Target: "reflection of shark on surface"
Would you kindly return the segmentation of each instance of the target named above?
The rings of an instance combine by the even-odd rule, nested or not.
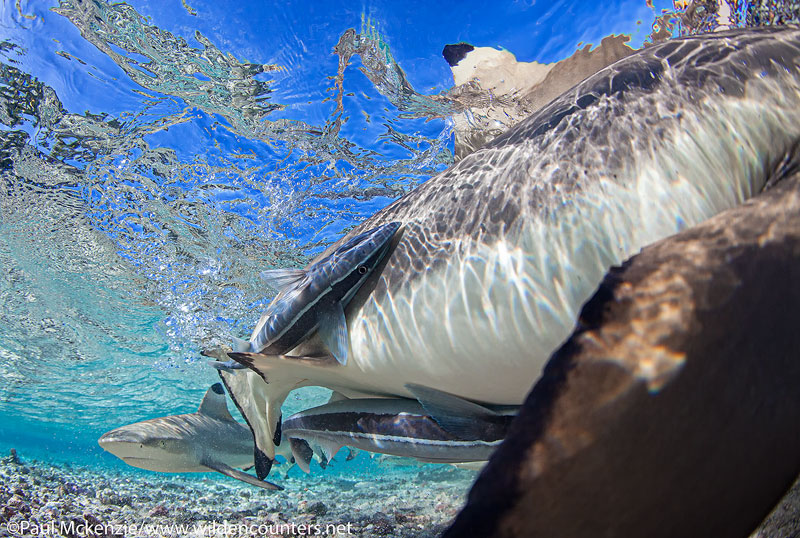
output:
[[[235,468],[250,468],[253,464],[253,438],[249,429],[234,420],[227,409],[224,390],[218,382],[208,389],[196,413],[156,418],[117,428],[102,435],[98,442],[103,449],[115,455],[131,466],[159,472],[204,472],[215,471],[235,479],[266,489],[283,489],[279,486],[259,479]]]

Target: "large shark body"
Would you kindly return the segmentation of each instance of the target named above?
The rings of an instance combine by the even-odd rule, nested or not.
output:
[[[578,312],[608,269],[649,244],[696,224],[767,189],[797,162],[800,131],[800,30],[791,28],[741,30],[680,39],[645,48],[594,74],[499,137],[359,225],[354,234],[394,220],[403,223],[403,235],[395,239],[384,265],[350,302],[346,312],[351,347],[346,367],[333,360],[299,359],[253,354],[239,358],[254,371],[221,372],[224,382],[254,432],[258,451],[272,459],[280,405],[290,390],[305,385],[324,385],[349,397],[390,396],[410,397],[406,384],[426,385],[483,404],[520,404],[540,374],[547,357],[571,332]],[[313,337],[289,354],[300,356],[326,354],[324,346]]]

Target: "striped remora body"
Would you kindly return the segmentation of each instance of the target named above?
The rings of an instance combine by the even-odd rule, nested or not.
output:
[[[330,254],[310,265],[307,269],[266,271],[264,278],[283,288],[270,304],[255,327],[246,348],[239,351],[273,354],[282,354],[292,349],[318,329],[333,356],[342,364],[346,363],[348,344],[343,310],[361,286],[383,259],[389,248],[391,240],[400,227],[400,222],[389,222],[359,234],[340,245]]]
[[[217,383],[209,388],[196,413],[160,417],[120,427],[103,434],[97,442],[102,448],[118,457],[131,466],[159,472],[207,472],[214,471],[264,489],[283,489],[279,486],[260,480],[253,476],[236,469],[253,466],[253,438],[250,430],[234,420],[228,411],[225,401],[225,392],[221,384]]]
[[[298,440],[305,441],[308,446],[320,448],[325,459],[329,461],[343,445],[377,453],[416,458],[424,462],[447,463],[481,462],[487,460],[496,447],[504,438],[517,409],[497,411],[422,387],[413,392],[426,392],[435,396],[421,401],[402,398],[373,398],[340,400],[297,413],[285,420],[282,426],[283,437],[292,443],[294,457],[299,466],[307,471],[309,457],[305,443],[294,443]],[[453,400],[456,405],[448,405]]]
[[[403,222],[403,233],[371,285],[364,285],[345,311],[351,347],[346,367],[327,361],[297,361],[256,354],[238,358],[255,371],[221,372],[227,387],[254,430],[257,448],[271,458],[280,405],[291,390],[304,385],[323,385],[350,397],[386,396],[411,397],[407,383],[429,385],[470,400],[490,404],[521,404],[552,351],[571,333],[580,306],[588,299],[608,269],[644,247],[745,201],[777,182],[797,164],[800,131],[800,29],[773,27],[730,31],[672,40],[645,48],[597,72],[503,134],[362,223],[355,233],[389,222]],[[290,353],[311,356],[323,347],[312,338]]]

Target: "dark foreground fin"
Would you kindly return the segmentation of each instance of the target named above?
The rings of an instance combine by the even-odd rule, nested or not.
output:
[[[283,487],[273,483],[259,479],[251,475],[238,470],[220,462],[207,460],[201,461],[201,465],[234,479],[239,480],[263,489],[274,490],[283,490]]]
[[[270,458],[256,446],[254,448],[254,465],[258,478],[262,480],[267,477],[272,467],[274,460]]]

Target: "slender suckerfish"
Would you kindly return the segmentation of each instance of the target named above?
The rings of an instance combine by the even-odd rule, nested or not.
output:
[[[410,386],[409,390],[417,396],[418,400],[402,398],[372,398],[340,400],[294,414],[282,424],[283,439],[289,439],[296,464],[307,472],[311,454],[308,447],[317,448],[322,452],[323,461],[329,461],[343,445],[378,453],[415,458],[422,461],[437,463],[465,463],[486,461],[497,446],[504,438],[518,408],[512,407],[494,410],[427,387]]]
[[[254,329],[249,341],[238,340],[234,347],[236,351],[280,355],[294,348],[318,329],[322,341],[340,364],[346,364],[349,344],[344,309],[355,294],[387,254],[392,238],[401,226],[400,222],[390,222],[359,234],[337,248],[334,252],[305,269],[281,269],[266,271],[261,275],[270,285],[281,290],[265,311]]]

